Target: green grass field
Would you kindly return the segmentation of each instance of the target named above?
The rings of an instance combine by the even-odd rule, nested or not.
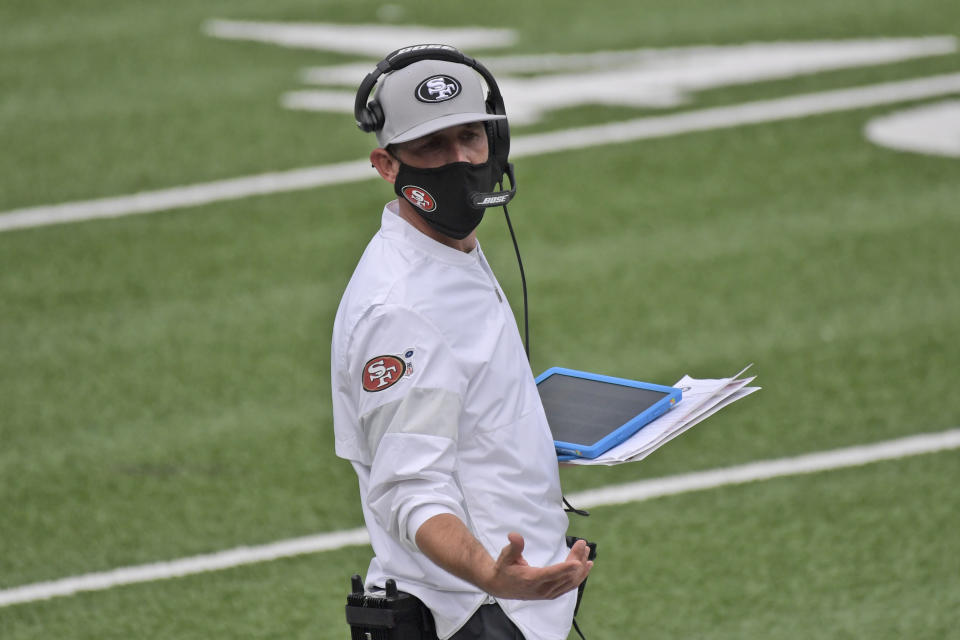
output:
[[[868,120],[927,100],[517,159],[520,193],[511,209],[528,275],[534,372],[557,365],[670,384],[685,374],[720,378],[751,362],[764,390],[715,416],[638,465],[562,469],[565,492],[958,428],[960,422],[960,159],[899,152],[872,144],[861,131]],[[333,454],[328,355],[333,318],[340,295],[392,189],[372,180],[142,215],[0,232],[0,589],[362,525],[354,472]],[[374,23],[381,5],[369,2],[96,2],[79,5],[11,0],[0,6],[0,212],[364,158],[373,142],[344,115],[288,111],[278,104],[281,93],[299,88],[302,67],[360,61],[362,57],[211,38],[201,31],[206,19]],[[572,531],[598,541],[601,550],[579,621],[588,638],[960,639],[960,452],[953,451],[593,510],[591,518],[572,520]],[[263,638],[341,639],[349,636],[342,612],[350,574],[366,570],[370,548],[347,549],[0,608],[0,639]],[[515,28],[519,43],[503,53],[563,53],[787,40],[960,36],[960,5],[945,0],[889,1],[575,3],[565,0],[546,7],[497,1],[470,8],[451,3],[405,2],[398,24]],[[703,91],[676,109],[581,106],[554,112],[516,135],[960,71],[960,54],[952,54]],[[521,297],[513,249],[499,211],[488,212],[480,239],[519,316]]]

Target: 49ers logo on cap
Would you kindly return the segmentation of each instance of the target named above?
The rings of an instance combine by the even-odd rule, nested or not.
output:
[[[411,185],[403,187],[402,192],[405,199],[413,205],[425,212],[429,213],[435,210],[437,206],[436,201],[431,194],[421,187]]]
[[[364,366],[362,374],[362,386],[365,391],[374,392],[385,390],[398,382],[404,375],[406,371],[406,364],[401,358],[391,355],[382,355],[370,359]]]
[[[419,84],[416,91],[416,98],[422,102],[431,103],[442,102],[454,98],[460,93],[461,89],[460,83],[455,79],[449,76],[442,75],[439,75],[428,78]]]

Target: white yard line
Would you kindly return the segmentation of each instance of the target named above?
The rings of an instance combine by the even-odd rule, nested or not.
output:
[[[568,496],[568,500],[580,509],[647,500],[653,498],[786,476],[806,474],[861,465],[881,461],[960,448],[960,428],[938,433],[924,434],[870,444],[792,457],[749,463],[742,465],[641,481],[591,490]]]
[[[923,434],[877,443],[729,467],[641,481],[581,492],[567,496],[570,502],[580,508],[587,508],[647,500],[658,497],[780,477],[838,469],[882,461],[960,448],[960,428],[942,432]],[[254,547],[244,547],[171,561],[123,568],[0,590],[0,607],[132,584],[185,576],[289,557],[367,544],[369,540],[365,529],[359,528],[292,539]]]
[[[0,591],[0,607],[15,604],[75,594],[79,592],[104,590],[112,587],[186,576],[300,555],[338,549],[349,546],[368,544],[369,538],[365,528],[360,528],[286,540],[254,547],[243,547],[170,561],[121,568],[109,571],[75,576],[47,582],[37,583]]]
[[[793,119],[960,93],[960,73],[956,73],[898,82],[821,92],[678,113],[520,137],[511,144],[511,154],[515,156],[540,154],[631,141],[664,137],[688,133]]]
[[[368,161],[352,161],[321,166],[284,171],[138,193],[120,196],[19,209],[0,213],[0,232],[16,229],[156,212],[254,196],[287,192],[363,180],[375,176]]]
[[[676,135],[686,133],[778,121],[960,93],[960,72],[911,80],[843,89],[637,119],[614,123],[515,137],[512,142],[512,158]],[[155,212],[261,195],[293,191],[358,181],[376,177],[368,162],[361,160],[251,176],[100,199],[30,207],[0,212],[0,232],[56,224]]]

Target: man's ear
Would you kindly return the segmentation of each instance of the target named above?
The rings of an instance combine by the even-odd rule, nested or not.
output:
[[[376,168],[381,177],[392,185],[395,183],[397,175],[399,171],[399,160],[383,148],[375,148],[370,155],[370,161],[373,167]]]

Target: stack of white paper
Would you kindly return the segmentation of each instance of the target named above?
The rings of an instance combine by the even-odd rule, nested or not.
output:
[[[672,386],[682,389],[682,398],[672,410],[646,425],[627,440],[594,459],[579,458],[567,461],[566,464],[589,465],[612,465],[640,460],[693,426],[726,406],[760,389],[756,386],[748,386],[756,377],[739,378],[753,365],[749,365],[732,377],[717,379],[696,379],[686,375]]]

